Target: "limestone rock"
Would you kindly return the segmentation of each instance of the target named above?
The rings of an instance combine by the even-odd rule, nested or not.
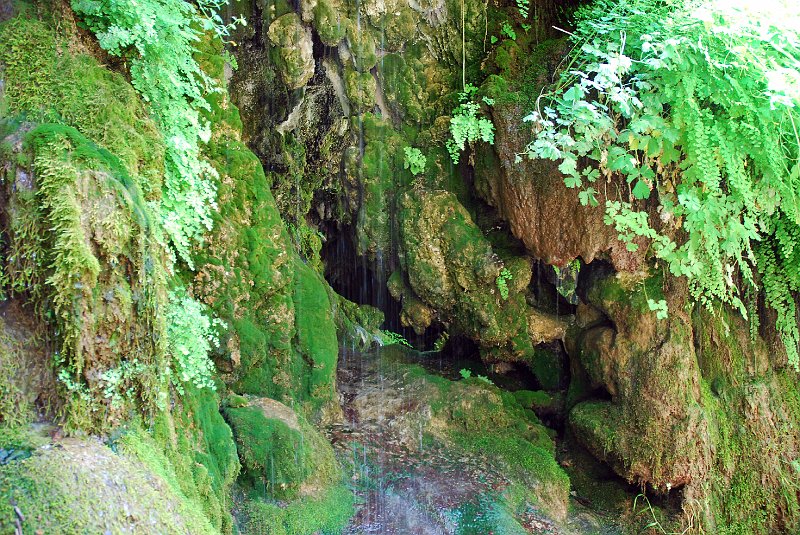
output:
[[[578,257],[588,263],[596,258],[607,256],[618,270],[635,271],[641,264],[646,247],[640,247],[638,252],[632,254],[617,238],[617,231],[604,223],[604,198],[600,198],[600,207],[581,206],[576,190],[567,188],[555,162],[525,159],[515,164],[516,155],[522,151],[531,139],[531,131],[520,127],[519,118],[526,114],[519,105],[498,105],[493,108],[492,116],[496,129],[494,149],[496,155],[479,159],[476,165],[477,190],[490,204],[498,209],[500,216],[509,222],[512,233],[521,240],[533,256],[553,265],[563,267]]]
[[[297,89],[304,86],[314,74],[314,67],[313,48],[310,29],[304,26],[296,13],[288,13],[278,18],[270,25],[268,34],[270,42],[278,49],[280,74],[284,82],[289,89]]]

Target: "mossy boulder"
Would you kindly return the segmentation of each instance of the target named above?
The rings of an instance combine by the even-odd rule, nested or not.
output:
[[[362,386],[352,402],[361,426],[379,429],[411,451],[424,451],[430,448],[445,448],[449,456],[477,455],[485,467],[502,475],[506,483],[499,502],[510,517],[523,511],[526,503],[535,505],[556,520],[563,520],[566,515],[569,480],[554,458],[555,446],[550,433],[539,421],[534,413],[519,403],[513,394],[502,390],[480,378],[452,381],[430,374],[417,364],[413,352],[398,346],[387,346],[362,360]]]
[[[475,340],[481,347],[484,358],[489,361],[532,361],[536,344],[560,339],[567,330],[564,321],[534,309],[527,304],[524,293],[531,276],[530,262],[526,259],[510,257],[505,261],[498,255],[455,195],[446,191],[413,190],[404,193],[400,200],[399,220],[401,244],[400,258],[407,275],[407,282],[394,281],[394,293],[403,298],[403,320],[410,326],[421,332],[427,327],[434,316]],[[512,281],[507,286],[508,294],[504,296],[500,290],[500,274],[505,267],[512,275]],[[428,313],[422,306],[430,308]]]
[[[161,475],[153,471],[133,455],[118,453],[94,439],[64,439],[55,447],[36,449],[30,458],[0,466],[0,531],[13,534],[17,525],[26,533],[121,533],[126,532],[179,534],[194,533],[211,535],[219,532],[206,517],[198,504],[190,501]]]
[[[684,518],[675,520],[675,528],[694,521],[708,531],[724,533],[765,533],[796,530],[800,517],[797,495],[784,493],[786,481],[796,480],[797,474],[784,460],[798,450],[798,435],[794,430],[800,414],[796,389],[787,385],[787,370],[774,362],[774,350],[759,336],[751,337],[746,322],[725,308],[687,314],[687,290],[680,281],[653,276],[645,278],[621,274],[593,278],[586,295],[593,307],[578,314],[584,328],[569,336],[566,344],[572,359],[572,379],[568,399],[570,429],[581,443],[630,482],[648,486],[665,495],[681,489]],[[663,299],[669,303],[669,317],[659,321],[647,305],[647,299]]]
[[[254,398],[247,406],[226,409],[225,413],[233,429],[243,469],[242,480],[252,501],[249,505],[250,523],[256,533],[312,534],[335,525],[340,529],[352,514],[352,496],[341,484],[342,475],[330,445],[324,437],[301,416],[285,405],[267,398]],[[331,511],[319,510],[323,505]]]
[[[308,2],[303,2],[303,20],[306,22],[313,22],[314,27],[323,43],[329,47],[334,47],[338,45],[346,35],[347,28],[352,24],[346,14],[346,8],[342,2],[337,2],[333,0],[315,0]]]
[[[288,13],[274,20],[269,28],[269,39],[272,45],[276,47],[280,75],[283,81],[289,89],[297,89],[304,86],[310,79],[314,72],[314,62],[312,50],[311,30],[304,26],[296,13]]]
[[[376,46],[375,39],[372,34],[367,28],[362,28],[352,23],[347,27],[346,34],[348,51],[351,56],[354,67],[361,72],[366,72],[373,68],[377,62]]]

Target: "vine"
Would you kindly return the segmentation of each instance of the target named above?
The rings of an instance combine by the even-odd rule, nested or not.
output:
[[[645,0],[600,0],[578,11],[573,54],[552,91],[542,96],[535,111],[524,119],[533,123],[538,132],[526,151],[529,157],[557,160],[568,187],[578,189],[582,204],[598,205],[601,185],[605,191],[606,223],[612,225],[631,252],[638,248],[637,238],[645,238],[657,258],[665,262],[673,275],[687,277],[692,298],[709,308],[717,300],[733,305],[747,318],[747,311],[741,298],[743,287],[762,285],[769,305],[777,311],[777,324],[791,364],[798,368],[798,332],[794,294],[800,287],[800,264],[796,245],[800,236],[800,179],[798,122],[800,118],[800,15],[787,3],[775,2],[754,7],[720,2]],[[624,178],[625,190],[607,192],[612,176]],[[658,204],[657,217],[641,208],[643,202]],[[660,316],[666,315],[665,303],[653,303]]]

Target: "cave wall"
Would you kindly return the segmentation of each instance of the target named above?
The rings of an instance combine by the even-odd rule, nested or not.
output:
[[[583,207],[552,163],[517,158],[533,135],[522,122],[569,47],[551,27],[566,11],[537,2],[540,24],[525,33],[487,45],[505,17],[518,23],[513,7],[465,2],[466,80],[480,86],[480,93],[495,101],[487,108],[496,128],[495,146],[481,144],[454,166],[443,148],[462,75],[460,5],[444,1],[436,5],[365,3],[303,3],[296,7],[253,1],[251,10],[263,22],[247,32],[237,56],[244,67],[232,75],[233,100],[246,112],[245,139],[267,164],[279,169],[297,142],[307,148],[304,172],[290,187],[297,199],[310,199],[300,210],[309,226],[331,241],[346,233],[355,251],[348,258],[381,272],[399,306],[399,322],[411,333],[445,332],[475,340],[484,361],[495,364],[522,363],[533,372],[541,389],[563,396],[567,432],[622,477],[657,496],[677,497],[683,511],[675,523],[722,533],[762,533],[793,529],[797,520],[797,492],[786,483],[798,479],[791,464],[797,444],[795,390],[782,351],[766,329],[749,336],[750,327],[726,309],[697,310],[681,282],[666,275],[647,257],[645,241],[637,252],[629,252],[603,220],[603,208]],[[419,147],[428,159],[423,173],[415,176],[403,167],[403,147]],[[271,26],[286,12],[299,26],[293,48],[272,36],[284,25]],[[647,299],[667,298],[671,314],[662,321],[647,307]],[[510,271],[509,296],[504,300],[495,281],[503,268]],[[611,180],[600,195],[612,199],[624,194],[624,186]],[[273,99],[266,92],[278,94],[287,104],[280,113],[263,104]],[[265,70],[284,87],[258,85]],[[305,60],[297,50],[310,50],[315,61]],[[322,101],[331,105],[323,112],[311,113]],[[323,256],[322,264],[337,264],[337,258]]]
[[[271,489],[266,498],[287,500],[305,523],[314,508],[331,507],[343,519],[353,506],[328,446],[311,424],[340,418],[334,378],[340,343],[365,324],[374,332],[382,321],[380,312],[346,300],[331,290],[325,276],[349,277],[348,263],[366,266],[399,304],[396,321],[411,333],[446,332],[473,341],[484,361],[501,369],[511,363],[529,368],[539,389],[564,402],[553,411],[573,437],[620,476],[657,496],[672,496],[681,503],[674,525],[722,533],[766,533],[798,530],[798,400],[793,373],[770,331],[754,329],[726,309],[701,310],[690,303],[682,283],[666,275],[643,253],[629,253],[603,221],[602,212],[579,204],[550,164],[516,160],[532,134],[520,122],[566,51],[552,25],[565,19],[569,6],[550,1],[534,2],[535,22],[515,38],[493,42],[505,20],[521,23],[516,6],[467,0],[361,2],[234,0],[225,14],[249,19],[230,38],[239,69],[232,70],[218,41],[203,41],[198,58],[207,73],[228,83],[229,93],[209,96],[212,138],[203,151],[219,173],[213,229],[193,252],[196,268],[172,271],[158,234],[148,222],[148,203],[159,199],[164,145],[121,66],[109,63],[61,3],[52,11],[35,2],[2,26],[2,198],[4,315],[1,357],[41,376],[30,383],[16,370],[4,374],[8,420],[56,419],[71,431],[108,432],[124,424],[125,431],[116,439],[132,477],[159,476],[154,486],[169,494],[167,509],[204,531],[233,531],[229,496],[239,473],[242,487],[267,476],[259,455],[286,458],[294,442],[309,442],[307,463],[284,474],[286,488]],[[168,287],[175,278],[227,325],[214,358],[219,373],[218,392],[188,390],[180,397],[154,372],[131,375],[119,392],[86,402],[81,390],[51,376],[47,359],[57,347],[77,363],[81,383],[103,392],[108,371],[133,362],[154,370],[164,366],[164,309]],[[444,145],[463,80],[478,85],[497,130],[494,147],[478,143],[454,165]],[[257,499],[248,514],[286,526],[293,521]],[[48,494],[20,472],[3,468],[2,477],[35,496]],[[404,148],[418,147],[426,157],[424,172],[414,175],[404,162]],[[647,306],[648,298],[666,298],[671,313],[661,320]],[[346,258],[326,253],[322,243],[348,242]],[[36,460],[36,471],[64,462],[58,455]],[[81,443],[78,452],[106,461],[90,443]],[[558,509],[566,508],[566,489],[559,475]],[[38,314],[55,303],[55,318]],[[620,194],[613,181],[604,196]]]

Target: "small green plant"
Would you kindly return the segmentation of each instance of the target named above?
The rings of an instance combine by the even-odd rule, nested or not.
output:
[[[515,31],[509,21],[504,21],[501,27],[501,33],[512,40],[516,41],[517,36]]]
[[[103,382],[103,397],[110,401],[112,409],[121,407],[124,401],[130,401],[135,395],[134,380],[139,376],[148,371],[147,367],[143,365],[136,359],[132,361],[123,361],[119,366],[107,370],[100,374],[100,378]]]
[[[438,337],[434,344],[434,350],[438,352],[442,351],[446,345],[449,339],[449,334],[447,331],[443,331]]]
[[[468,379],[472,377],[472,371],[468,369],[461,369],[459,372],[464,380]],[[495,385],[488,377],[481,375],[476,375],[476,379],[477,379],[485,383],[491,385]]]
[[[529,15],[530,4],[530,0],[516,0],[516,4],[518,8],[520,14],[523,19],[527,19]]]
[[[656,312],[656,317],[659,319],[666,319],[668,316],[668,309],[666,301],[663,299],[656,301],[648,297],[647,301],[649,309]]]
[[[400,334],[392,331],[386,330],[381,330],[381,339],[382,345],[392,345],[396,344],[401,345],[412,348],[412,345]]]
[[[414,176],[424,172],[427,159],[425,155],[417,148],[413,147],[404,147],[404,168],[409,169]]]
[[[216,389],[213,377],[214,365],[209,356],[210,351],[219,345],[217,330],[226,326],[218,319],[211,319],[206,307],[186,294],[185,290],[179,289],[169,293],[169,306],[167,312],[167,351],[177,375],[172,375],[172,382],[178,392],[183,393],[183,383],[191,383],[200,388]]]
[[[509,296],[509,292],[508,283],[512,278],[512,274],[507,268],[503,268],[500,272],[496,279],[496,285],[498,289],[503,300],[507,300]]]
[[[481,140],[490,144],[494,144],[494,125],[489,119],[480,115],[480,104],[473,100],[477,92],[477,87],[471,84],[467,84],[459,96],[460,105],[453,110],[453,115],[450,121],[450,128],[451,138],[447,140],[446,146],[453,162],[457,165],[461,153],[466,147],[467,142],[472,143]]]

